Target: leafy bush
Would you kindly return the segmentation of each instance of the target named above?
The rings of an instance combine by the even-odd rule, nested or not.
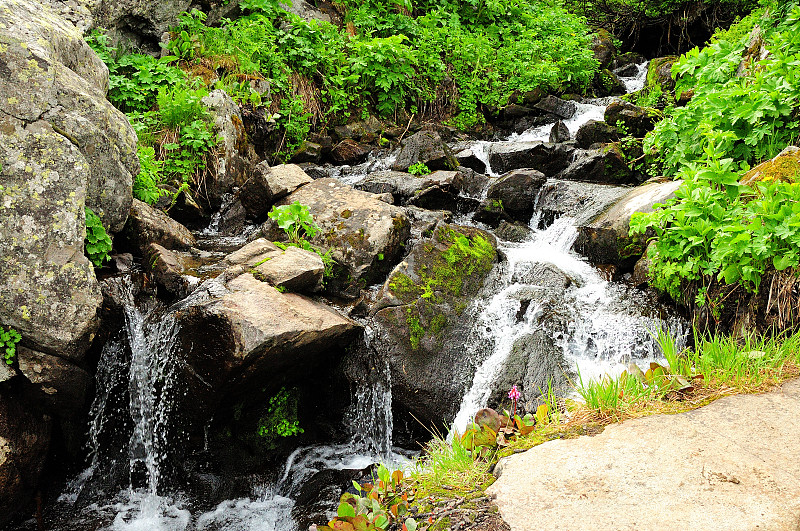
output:
[[[411,165],[408,169],[408,173],[415,175],[427,175],[431,173],[431,171],[424,162],[418,162]]]
[[[308,206],[302,205],[298,200],[289,205],[274,206],[268,215],[269,218],[275,220],[279,227],[285,231],[291,242],[298,243],[306,237],[313,238],[318,230],[310,213]]]
[[[298,404],[297,391],[281,388],[269,401],[265,415],[259,420],[258,433],[265,441],[269,445],[273,444],[277,438],[288,437],[303,433],[304,430],[300,427],[298,417]]]
[[[21,340],[21,336],[18,331],[9,327],[7,331],[0,325],[0,350],[2,350],[5,363],[9,365],[13,364],[16,351],[16,344]]]
[[[154,147],[138,145],[137,150],[140,162],[140,172],[136,177],[133,186],[133,196],[138,199],[151,205],[155,204],[161,196],[170,193],[162,188],[163,177],[162,173],[163,167],[163,161],[157,160],[155,156],[155,152]]]
[[[86,232],[85,245],[85,250],[86,254],[95,267],[100,267],[104,262],[108,260],[108,254],[112,248],[112,243],[111,239],[104,228],[100,219],[89,207],[85,207]]]
[[[733,158],[741,168],[774,156],[797,138],[800,106],[800,76],[796,67],[800,59],[800,8],[795,7],[785,19],[776,19],[772,14],[762,20],[767,46],[771,53],[768,58],[753,66],[744,78],[736,75],[747,41],[747,35],[740,32],[723,32],[704,50],[694,48],[672,66],[676,81],[676,95],[692,89],[695,94],[686,106],[670,110],[667,116],[645,140],[645,150],[663,154],[663,170],[666,175],[675,175],[686,164],[703,158],[704,135],[709,131],[725,132],[716,148],[720,156]],[[755,20],[748,19],[741,24],[751,27]]]

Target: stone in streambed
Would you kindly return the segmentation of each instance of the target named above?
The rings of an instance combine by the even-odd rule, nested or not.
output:
[[[622,185],[638,183],[637,174],[630,169],[620,148],[613,144],[599,149],[583,153],[563,171],[559,175],[559,179],[570,180],[578,180],[590,182]]]
[[[663,203],[670,199],[681,184],[681,180],[661,182],[655,179],[632,189],[608,210],[598,216],[590,222],[579,227],[579,234],[574,246],[577,251],[587,257],[594,264],[613,264],[623,268],[632,267],[634,263],[644,253],[645,235],[638,235],[634,237],[629,235],[630,217],[637,212],[647,213],[653,211],[655,204]]]
[[[316,292],[322,288],[324,264],[321,258],[317,253],[290,246],[286,250],[268,257],[261,263],[253,268],[253,275],[258,279],[280,288],[295,292]]]
[[[491,145],[489,156],[489,162],[493,171],[501,174],[512,170],[526,168],[535,169],[542,172],[547,176],[553,176],[567,167],[571,161],[574,148],[568,144],[555,144],[539,142],[498,142]]]
[[[640,107],[621,100],[615,100],[607,106],[604,115],[604,121],[608,124],[616,126],[624,126],[629,134],[638,138],[642,138],[655,127],[655,123],[661,118],[661,113],[655,109]]]
[[[589,120],[578,129],[575,139],[578,147],[584,149],[588,149],[597,144],[605,144],[619,140],[619,133],[616,127],[609,125],[605,121]]]
[[[141,201],[134,199],[124,233],[130,245],[142,256],[146,253],[151,243],[156,243],[168,249],[185,250],[195,245],[195,238],[188,229],[162,212]]]
[[[607,209],[631,190],[629,187],[550,179],[543,186],[538,205],[540,214],[539,230],[546,228],[558,218],[565,216],[574,217],[577,223],[585,223],[594,218]]]
[[[300,167],[294,164],[284,164],[271,167],[266,161],[261,161],[255,168],[251,179],[242,185],[239,195],[240,200],[250,218],[256,219],[261,218],[267,213],[274,202],[293,192],[300,187],[313,181]]]
[[[577,106],[574,102],[561,99],[555,96],[549,95],[541,100],[533,106],[536,109],[556,116],[562,119],[568,119],[572,118],[577,110]]]
[[[404,251],[404,245],[410,234],[410,223],[403,209],[381,201],[372,194],[356,190],[332,178],[316,180],[300,188],[282,200],[279,204],[290,204],[296,201],[309,206],[309,210],[320,229],[310,242],[324,251],[331,250],[333,259],[340,265],[338,273],[325,288],[344,296],[357,296],[359,289],[381,278],[390,271]],[[272,219],[264,225],[264,233],[275,238],[282,236]]]
[[[523,222],[527,222],[533,213],[535,201],[539,190],[546,180],[545,175],[537,170],[527,169],[513,170],[500,177],[490,185],[487,194],[487,199],[500,201],[503,211],[514,219]]]
[[[420,131],[403,141],[401,150],[392,166],[392,170],[399,171],[407,171],[409,167],[418,162],[424,163],[431,170],[454,170],[458,168],[459,164],[450,148],[442,140],[438,132],[432,131]]]
[[[564,142],[569,141],[571,136],[568,128],[563,121],[559,120],[552,127],[549,136],[549,143],[560,143]]]

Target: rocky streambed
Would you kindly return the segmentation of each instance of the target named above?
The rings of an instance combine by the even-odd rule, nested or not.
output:
[[[221,148],[199,194],[178,193],[168,213],[131,198],[131,177],[139,172],[133,131],[124,116],[106,102],[107,72],[73,26],[23,0],[13,0],[17,9],[2,12],[11,80],[23,87],[13,108],[2,116],[2,174],[0,320],[24,336],[14,364],[0,369],[0,493],[16,511],[0,517],[12,529],[302,529],[324,517],[343,489],[379,460],[402,466],[434,427],[462,426],[476,408],[500,404],[509,384],[519,384],[525,406],[533,408],[549,382],[564,393],[577,366],[585,377],[616,370],[632,358],[651,358],[657,354],[647,329],[665,325],[680,335],[682,321],[643,287],[643,242],[626,235],[631,213],[648,210],[674,192],[677,183],[644,179],[619,142],[619,122],[638,137],[653,124],[650,112],[614,98],[576,101],[551,96],[503,110],[503,138],[475,141],[435,125],[405,134],[394,148],[368,151],[344,129],[326,157],[337,163],[302,162],[272,166],[259,158],[251,119],[221,90],[203,100],[214,113]],[[100,214],[119,251],[97,273],[83,254],[84,204]],[[319,230],[307,240],[318,252],[286,245],[288,236],[266,215],[272,207],[305,204]],[[636,86],[647,69],[636,64],[621,83]],[[425,164],[432,173],[416,176],[407,172],[416,162]]]

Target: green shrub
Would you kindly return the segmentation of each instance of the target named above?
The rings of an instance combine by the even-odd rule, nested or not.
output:
[[[768,58],[753,66],[744,78],[736,75],[747,41],[747,35],[740,32],[721,33],[709,46],[701,50],[696,48],[684,55],[672,68],[676,79],[676,95],[692,89],[695,95],[686,106],[669,110],[666,116],[646,138],[644,149],[662,154],[664,174],[675,175],[686,164],[703,158],[704,135],[709,131],[726,133],[715,148],[721,157],[731,157],[743,168],[775,155],[797,138],[800,106],[800,78],[796,66],[800,60],[800,9],[795,7],[785,19],[776,19],[773,14],[762,19],[767,46],[771,53]],[[752,26],[752,18],[741,23]]]
[[[6,330],[0,325],[0,349],[2,351],[5,363],[9,365],[13,364],[16,351],[16,344],[21,340],[21,336],[18,331],[10,327]]]
[[[85,245],[85,250],[86,254],[95,267],[100,267],[104,262],[108,260],[108,254],[112,248],[112,242],[104,227],[100,219],[89,207],[85,207],[86,232]]]
[[[288,390],[282,387],[269,401],[265,414],[259,421],[258,430],[259,436],[264,439],[266,444],[273,445],[277,439],[301,434],[305,431],[300,427],[298,417],[298,398],[296,389]]]
[[[136,177],[133,184],[133,196],[138,199],[151,205],[154,205],[162,195],[167,195],[168,191],[161,188],[163,180],[162,169],[163,171],[163,161],[157,160],[155,156],[155,151],[153,147],[139,145],[137,148],[140,164],[140,172]]]

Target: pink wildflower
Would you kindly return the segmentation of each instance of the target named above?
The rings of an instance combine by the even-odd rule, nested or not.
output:
[[[521,396],[521,394],[515,385],[514,384],[508,394],[509,398],[516,402]]]

